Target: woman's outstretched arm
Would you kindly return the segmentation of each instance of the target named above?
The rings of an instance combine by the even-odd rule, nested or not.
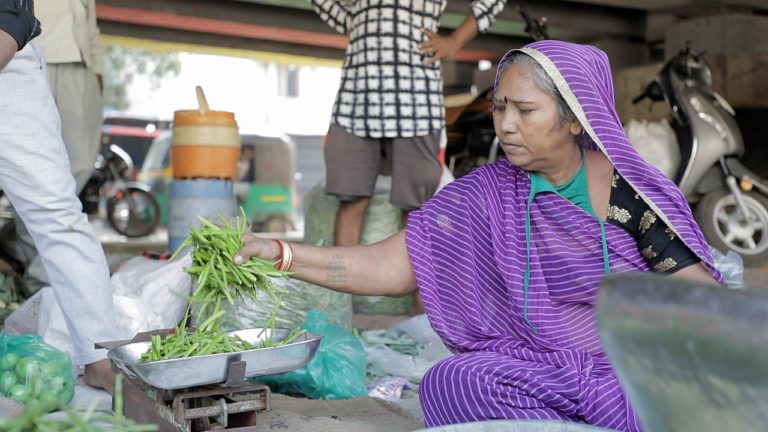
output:
[[[302,244],[290,243],[293,253],[293,258],[291,266],[292,277],[341,292],[362,295],[403,296],[416,290],[416,283],[405,242],[405,229],[380,242],[371,245],[343,247],[318,247]],[[279,245],[275,241],[248,234],[243,237],[245,244],[235,257],[235,263],[241,263],[253,255],[275,262],[281,258]]]

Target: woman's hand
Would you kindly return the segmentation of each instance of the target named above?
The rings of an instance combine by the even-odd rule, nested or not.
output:
[[[233,260],[236,264],[242,264],[252,257],[255,256],[272,262],[276,262],[282,258],[280,254],[280,249],[278,245],[274,240],[261,238],[251,234],[247,234],[243,236],[244,246],[238,251]]]

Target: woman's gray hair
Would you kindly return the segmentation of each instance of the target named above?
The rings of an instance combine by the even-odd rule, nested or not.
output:
[[[532,57],[521,51],[515,51],[501,64],[498,70],[498,76],[500,77],[504,71],[514,65],[526,65],[533,81],[537,88],[553,97],[557,103],[560,122],[563,123],[576,120],[576,117],[571,109],[557,88],[554,82],[541,65]]]

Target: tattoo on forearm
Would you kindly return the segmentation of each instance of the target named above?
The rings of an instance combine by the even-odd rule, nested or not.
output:
[[[334,253],[325,268],[326,270],[326,280],[331,283],[338,284],[347,282],[348,278],[348,273],[347,262],[343,255],[339,253]]]

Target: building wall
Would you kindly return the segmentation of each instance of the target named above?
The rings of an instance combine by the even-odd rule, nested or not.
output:
[[[691,19],[677,22],[667,27],[664,38],[665,58],[672,58],[688,41],[692,41],[692,48],[697,51],[703,50],[712,54],[747,55],[759,53],[768,53],[768,17],[764,16],[731,13]]]

